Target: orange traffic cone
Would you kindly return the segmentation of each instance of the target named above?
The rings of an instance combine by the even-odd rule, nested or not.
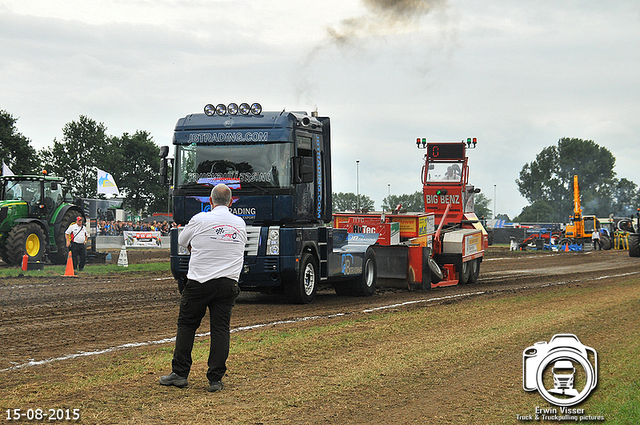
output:
[[[570,251],[569,248],[569,244],[566,244],[565,247],[565,252],[569,252]]]
[[[23,255],[22,264],[22,271],[26,271],[28,267],[28,256],[26,253]]]
[[[72,256],[72,253],[70,252],[69,251],[68,258],[66,265],[66,268],[64,276],[75,276],[74,271]]]

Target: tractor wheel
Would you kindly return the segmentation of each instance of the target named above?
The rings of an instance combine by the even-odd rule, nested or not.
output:
[[[629,245],[629,256],[632,257],[640,257],[640,234],[636,233],[634,234],[630,234],[628,239]]]
[[[305,304],[309,304],[313,302],[316,295],[319,282],[319,272],[317,262],[314,256],[309,253],[304,253],[301,259],[301,264],[300,273],[296,281],[285,283],[285,289],[287,297],[294,303]]]
[[[613,246],[611,238],[605,235],[601,235],[600,239],[601,245],[601,249],[604,250],[608,250],[612,249]]]
[[[471,274],[472,264],[470,264],[475,262],[475,260],[470,260],[472,261],[463,262],[461,266],[461,270],[459,272],[459,284],[465,284],[469,282],[470,274]]]
[[[15,226],[9,233],[7,240],[7,255],[10,265],[16,265],[21,264],[24,255],[27,254],[30,260],[42,261],[46,248],[46,240],[43,229],[37,223],[29,223]]]
[[[72,223],[76,221],[76,217],[79,215],[77,211],[71,209],[66,211],[60,223],[59,232],[55,235],[55,239],[57,248],[57,252],[51,252],[49,257],[52,263],[57,264],[66,264],[69,250],[66,245],[66,239],[65,232]]]
[[[8,255],[7,254],[7,250],[5,245],[1,245],[3,246],[0,246],[0,257],[4,263],[5,262],[6,264],[10,264],[9,261]]]
[[[479,275],[480,271],[481,259],[477,258],[479,259],[472,260],[470,266],[470,270],[469,283],[474,284],[478,282]]]

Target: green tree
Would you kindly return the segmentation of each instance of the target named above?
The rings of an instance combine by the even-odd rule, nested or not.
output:
[[[52,147],[43,149],[40,153],[42,161],[50,171],[67,179],[70,188],[75,196],[85,198],[104,198],[103,194],[97,194],[97,168],[112,174],[118,186],[125,208],[135,213],[144,215],[150,213],[167,211],[168,189],[158,183],[159,158],[158,153],[159,149],[148,132],[138,130],[133,136],[125,132],[121,137],[107,136],[105,125],[81,115],[79,120],[68,123],[63,129],[63,141],[54,140]]]
[[[492,211],[489,207],[491,199],[487,198],[483,193],[479,193],[474,196],[474,211],[477,217],[481,218],[483,217],[487,219],[492,217]]]
[[[518,216],[513,219],[514,222],[526,222],[531,223],[547,221],[546,218],[553,216],[555,212],[553,207],[548,203],[544,200],[539,200],[534,202],[534,203],[523,208],[522,212]]]
[[[167,212],[168,189],[164,186],[160,185],[158,181],[158,172],[160,161],[158,154],[159,149],[147,131],[139,131],[132,135],[125,133],[120,137],[114,137],[109,140],[114,153],[105,163],[116,180],[121,194],[125,198],[124,203],[126,208],[143,215],[155,212]]]
[[[608,215],[611,205],[611,198],[610,193],[615,175],[613,169],[615,165],[615,159],[610,151],[590,140],[584,140],[572,138],[564,138],[559,140],[557,146],[550,146],[545,148],[537,155],[535,160],[524,165],[516,182],[520,192],[532,205],[540,200],[546,202],[535,207],[536,214],[546,213],[538,219],[542,221],[567,221],[569,216],[573,213],[573,176],[578,175],[582,205],[589,206],[588,213],[599,215],[603,214]]]
[[[43,163],[49,171],[59,176],[66,178],[70,190],[75,196],[85,198],[94,198],[97,194],[97,174],[96,167],[118,176],[104,166],[110,155],[115,155],[109,145],[104,124],[96,122],[88,117],[81,115],[78,121],[73,121],[64,125],[62,142],[54,139],[52,147],[43,149],[40,154]]]
[[[11,114],[3,110],[0,110],[0,161],[2,161],[16,174],[36,174],[40,172],[38,169],[38,159],[36,150],[31,145],[29,139],[18,132],[15,125],[17,121]]]
[[[635,183],[625,178],[615,180],[612,187],[611,197],[612,195],[612,202],[611,213],[617,216],[624,217],[628,217],[635,214],[640,206],[640,191]]]
[[[346,193],[338,192],[340,193],[333,193],[332,198],[333,212],[354,211],[358,209],[357,206],[360,205],[360,209],[373,210],[374,208],[374,202],[368,196],[361,194],[359,196],[359,204],[358,201],[358,196],[352,192]]]
[[[424,199],[422,191],[417,191],[412,194],[391,195],[383,199],[382,209],[385,211],[390,211],[395,209],[399,205],[401,205],[401,209],[412,212],[424,212]]]

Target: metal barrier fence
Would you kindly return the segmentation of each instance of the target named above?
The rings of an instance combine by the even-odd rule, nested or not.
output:
[[[96,250],[105,249],[119,249],[125,244],[123,235],[118,236],[96,236]],[[170,249],[170,236],[161,236],[161,244],[158,248]]]

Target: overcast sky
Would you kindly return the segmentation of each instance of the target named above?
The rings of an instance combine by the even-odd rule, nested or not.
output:
[[[560,1],[452,0],[323,0],[314,2],[285,0],[220,1],[210,0],[0,0],[0,107],[18,119],[17,128],[38,150],[51,145],[54,138],[61,140],[63,125],[84,115],[106,126],[110,135],[148,131],[158,145],[170,144],[174,125],[181,116],[201,111],[206,103],[260,102],[265,110],[316,110],[332,119],[333,192],[356,192],[356,161],[359,161],[359,191],[373,199],[378,209],[389,192],[398,195],[421,190],[420,175],[424,152],[415,148],[415,138],[455,141],[477,136],[478,148],[470,153],[470,182],[481,189],[500,213],[515,217],[527,203],[519,194],[515,181],[524,164],[535,159],[536,154],[565,136],[592,140],[610,150],[616,158],[616,174],[640,184],[640,2],[589,0]]]

